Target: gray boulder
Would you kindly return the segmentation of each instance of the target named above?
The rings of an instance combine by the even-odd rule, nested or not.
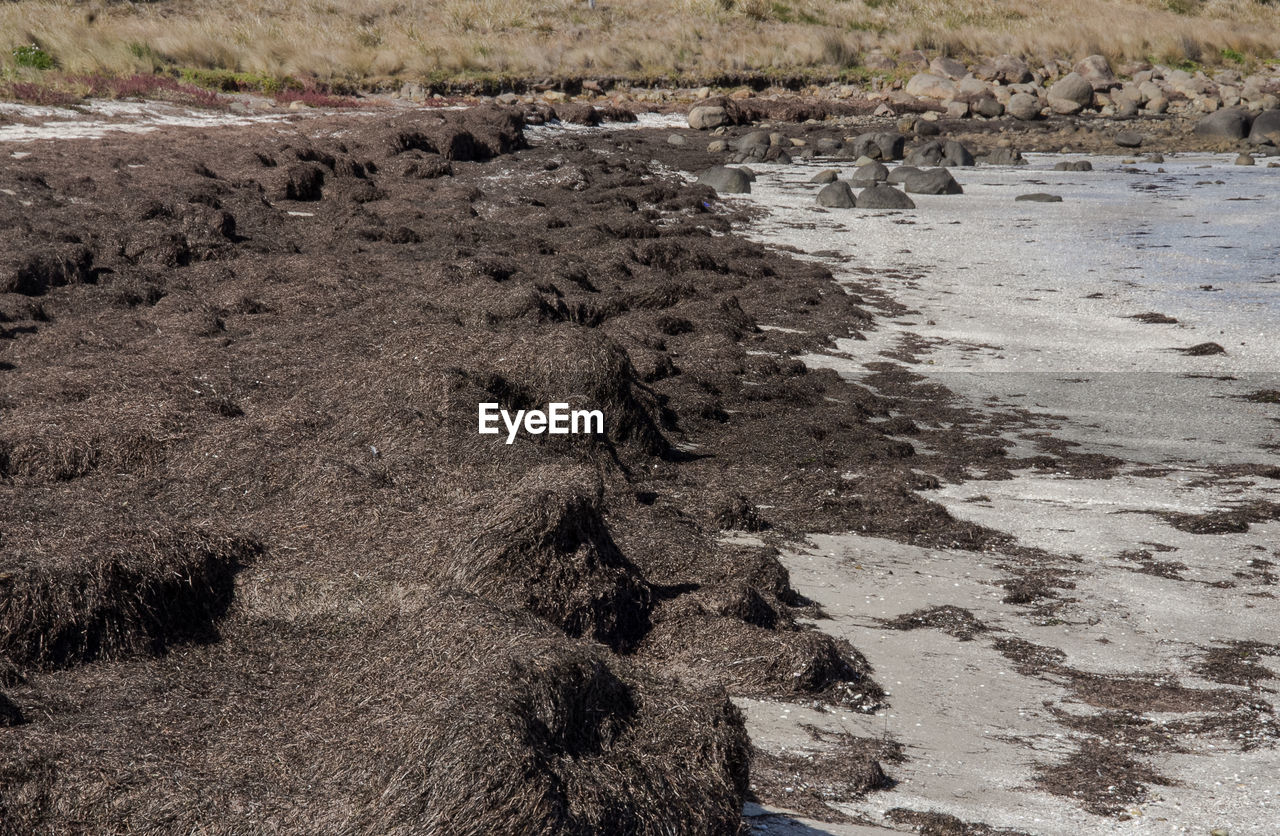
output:
[[[818,193],[816,199],[818,205],[830,208],[854,208],[856,204],[856,198],[848,183],[838,180],[823,187]]]
[[[1030,193],[1016,196],[1014,201],[1021,202],[1061,203],[1062,201],[1062,196],[1045,193]]]
[[[974,74],[977,78],[989,81],[997,81],[1007,84],[1025,83],[1033,78],[1028,64],[1024,60],[1005,54],[983,62],[975,69]]]
[[[1065,76],[1050,87],[1048,91],[1048,96],[1051,102],[1056,99],[1074,103],[1083,108],[1093,103],[1094,89],[1086,79],[1078,73],[1072,72]]]
[[[768,149],[771,145],[769,132],[762,130],[749,131],[748,133],[734,141],[732,145],[737,151],[751,151],[755,149]]]
[[[1166,158],[1160,153],[1156,152],[1147,155],[1143,161],[1147,163],[1156,164],[1164,163]]]
[[[914,203],[906,194],[886,184],[880,183],[865,189],[858,194],[856,200],[856,208],[863,209],[912,209],[916,208]]]
[[[1255,158],[1251,155],[1247,153],[1241,153],[1235,161],[1234,165],[1245,166],[1252,166],[1256,164]]]
[[[1280,109],[1274,109],[1260,112],[1253,121],[1249,139],[1260,144],[1267,141],[1280,147]]]
[[[1006,107],[1006,113],[1021,121],[1031,121],[1040,117],[1041,105],[1038,97],[1027,93],[1018,93],[1011,96]]]
[[[926,171],[922,171],[906,179],[903,185],[906,192],[933,195],[947,195],[962,194],[963,190],[960,185],[945,168],[935,168]]]
[[[1005,106],[992,96],[980,96],[972,105],[973,112],[980,116],[988,118],[996,118],[1002,116],[1005,112]]]
[[[834,169],[828,169],[815,174],[809,181],[809,183],[823,185],[834,182],[838,179],[838,172]]]
[[[850,157],[855,159],[862,156],[887,161],[902,159],[905,145],[905,136],[897,131],[867,132],[858,136],[844,149]]]
[[[704,105],[692,108],[688,115],[688,123],[691,128],[702,130],[707,130],[726,125],[730,123],[730,119],[725,108],[718,106]]]
[[[1227,140],[1241,140],[1250,132],[1252,118],[1249,112],[1239,108],[1227,108],[1210,113],[1201,118],[1197,123],[1194,130],[1197,135],[1211,138]]]
[[[926,98],[938,100],[951,100],[956,96],[958,91],[955,83],[946,77],[929,73],[919,73],[910,78],[905,86],[905,92],[909,95],[921,98]]]
[[[1092,171],[1093,169],[1091,162],[1084,160],[1079,160],[1075,161],[1065,161],[1055,164],[1054,171],[1069,171],[1073,172]]]
[[[1091,55],[1081,61],[1073,67],[1074,72],[1080,76],[1091,85],[1091,89],[1095,91],[1106,91],[1119,84],[1107,59],[1101,55]]]
[[[702,172],[697,179],[698,183],[709,186],[719,193],[726,194],[742,194],[749,193],[751,189],[751,178],[746,171],[738,168],[722,166],[714,166]]]
[[[910,177],[921,172],[921,168],[903,164],[891,170],[886,182],[892,184],[903,184]]]
[[[904,159],[905,164],[918,167],[931,167],[940,165],[944,162],[945,152],[944,143],[937,140],[931,140],[911,150]]]
[[[941,56],[932,60],[929,66],[930,72],[936,75],[955,80],[961,79],[968,74],[968,69],[962,62],[949,58]]]
[[[1125,148],[1136,148],[1141,146],[1145,140],[1145,136],[1137,131],[1126,130],[1118,132],[1114,135],[1113,140],[1117,146]]]
[[[862,184],[863,187],[887,180],[889,173],[889,169],[881,163],[877,162],[872,162],[861,166],[856,169],[851,179],[856,184]]]
[[[990,151],[983,157],[983,161],[988,165],[1019,166],[1029,164],[1017,149],[998,147]]]
[[[975,164],[975,160],[971,152],[960,142],[953,140],[947,140],[943,146],[943,164],[952,167],[971,167]]]

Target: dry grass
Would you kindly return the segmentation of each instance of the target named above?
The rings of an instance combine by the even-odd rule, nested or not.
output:
[[[606,76],[712,78],[735,74],[807,71],[829,76],[855,66],[861,53],[878,48],[892,53],[921,49],[958,55],[1009,52],[1047,58],[1101,52],[1117,59],[1220,61],[1224,50],[1237,57],[1271,59],[1280,47],[1280,7],[1272,0],[1077,0],[1054,4],[1001,0],[601,0],[593,11],[582,0],[446,0],[437,3],[420,0],[260,0],[234,4],[175,0],[122,4],[21,0],[0,6],[0,43],[8,75],[37,72],[17,66],[11,49],[37,43],[65,72],[127,74],[173,67],[216,69],[276,78],[295,77],[366,84],[411,78]]]

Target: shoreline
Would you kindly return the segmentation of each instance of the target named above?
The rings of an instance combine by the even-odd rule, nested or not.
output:
[[[132,522],[162,529],[192,518],[184,491],[202,497],[198,517],[217,531],[247,527],[266,551],[237,570],[231,609],[217,613],[218,639],[157,654],[122,625],[135,644],[2,681],[6,696],[32,721],[9,731],[21,744],[20,801],[34,780],[45,797],[94,799],[102,771],[128,776],[127,815],[215,816],[221,827],[267,820],[317,826],[314,783],[362,765],[374,785],[406,803],[390,811],[349,786],[324,784],[325,797],[352,804],[357,821],[420,808],[423,785],[383,769],[415,751],[458,771],[425,808],[460,822],[494,814],[464,788],[510,789],[510,772],[446,754],[496,750],[508,722],[560,727],[562,704],[602,719],[595,736],[531,737],[526,752],[591,815],[599,792],[614,792],[636,821],[668,815],[668,804],[727,834],[736,828],[744,759],[741,717],[714,695],[786,702],[784,713],[850,716],[850,731],[827,740],[842,767],[831,792],[879,790],[918,767],[918,753],[885,738],[876,704],[930,698],[869,671],[861,634],[787,546],[814,531],[864,531],[903,554],[992,563],[965,591],[1022,601],[979,612],[975,620],[1069,611],[1077,562],[1054,560],[1055,543],[1027,544],[965,515],[973,474],[1018,459],[1050,474],[1098,465],[1086,452],[997,455],[1004,433],[1037,425],[1014,409],[996,420],[883,359],[861,383],[801,363],[845,335],[866,348],[909,310],[875,271],[848,276],[741,235],[753,213],[670,174],[670,167],[700,168],[711,152],[670,144],[671,129],[541,133],[537,147],[520,150],[503,113],[400,113],[386,123],[354,115],[245,126],[234,158],[216,132],[162,129],[155,135],[21,146],[6,212],[39,199],[38,221],[90,231],[118,224],[112,201],[150,193],[192,197],[137,220],[142,240],[121,248],[85,233],[98,281],[54,281],[36,303],[5,294],[7,410],[16,415],[0,488],[26,516],[0,519],[28,561],[16,568],[22,584],[46,579],[45,553],[94,560],[96,546],[62,530],[51,547],[41,541],[60,519],[115,530],[119,521],[89,510],[120,502]],[[498,453],[475,438],[475,398],[517,403],[570,388],[607,404],[607,438],[553,445],[523,437]],[[320,763],[278,767],[269,753],[324,734]],[[761,748],[755,779],[786,782],[809,767]],[[156,389],[184,423],[175,430],[125,394]],[[1082,690],[1105,690],[1103,680],[1056,658],[1038,663]],[[153,799],[138,749],[159,752],[168,795]],[[179,379],[205,381],[194,393],[121,359],[123,348]],[[97,452],[82,470],[57,470],[60,452],[83,442]],[[52,750],[77,754],[63,774],[47,776],[30,766]],[[128,433],[103,438],[87,433],[105,403]],[[650,765],[645,744],[680,753],[682,770]],[[199,747],[238,747],[235,762],[204,762]],[[898,632],[950,652],[930,629]],[[859,816],[890,795],[875,791],[848,811]],[[524,693],[549,694],[552,708],[519,706]],[[157,736],[172,727],[196,731],[188,745]],[[68,346],[68,330],[110,337]],[[637,781],[664,802],[627,795]],[[259,768],[280,782],[265,798]],[[674,741],[668,711],[687,717]],[[208,785],[236,804],[208,801]],[[118,810],[85,806],[108,822]],[[41,415],[69,416],[50,430]],[[49,395],[47,378],[70,388]]]

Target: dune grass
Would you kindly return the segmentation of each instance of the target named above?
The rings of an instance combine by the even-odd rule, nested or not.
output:
[[[629,77],[639,79],[696,80],[736,75],[797,73],[829,78],[855,67],[870,49],[894,54],[914,49],[963,57],[1011,52],[1035,58],[1070,58],[1100,52],[1114,59],[1246,64],[1275,59],[1280,46],[1280,0],[1070,0],[1054,4],[1012,0],[599,0],[593,11],[584,0],[251,0],[239,4],[186,0],[104,4],[50,0],[19,0],[0,5],[0,71],[11,81],[50,70],[117,75],[183,70],[195,81],[237,79],[270,92],[284,77],[369,87],[406,80],[436,81],[493,78]]]

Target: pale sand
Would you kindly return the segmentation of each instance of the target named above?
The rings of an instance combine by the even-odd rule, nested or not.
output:
[[[1134,464],[1111,480],[1077,480],[1024,472],[1012,480],[947,485],[929,495],[959,517],[1015,534],[1022,543],[1080,559],[1072,603],[1044,625],[1002,599],[996,555],[924,550],[857,535],[821,536],[786,558],[796,589],[822,604],[833,618],[818,627],[848,639],[867,656],[890,694],[888,710],[873,718],[743,700],[758,747],[813,747],[800,721],[866,736],[888,734],[906,745],[907,763],[886,768],[899,786],[840,807],[878,826],[803,824],[748,809],[759,833],[881,833],[882,813],[893,807],[935,811],[1037,834],[1190,833],[1273,834],[1280,828],[1280,756],[1270,745],[1246,753],[1221,738],[1185,738],[1196,754],[1157,755],[1152,763],[1178,785],[1151,788],[1149,799],[1128,809],[1129,821],[1091,815],[1072,802],[1031,788],[1035,767],[1070,751],[1069,734],[1047,708],[1089,713],[1055,682],[1020,675],[983,637],[964,643],[936,630],[890,631],[875,622],[926,606],[949,604],[967,608],[994,629],[1064,651],[1072,668],[1107,673],[1172,673],[1192,687],[1221,687],[1190,674],[1195,650],[1230,638],[1280,642],[1280,604],[1253,580],[1225,589],[1191,581],[1228,581],[1255,556],[1280,560],[1280,523],[1255,524],[1243,534],[1185,534],[1144,511],[1210,511],[1250,499],[1280,500],[1280,481],[1258,478],[1214,479],[1207,467],[1228,463],[1280,464],[1280,407],[1244,402],[1230,396],[1280,387],[1280,249],[1272,227],[1280,213],[1280,170],[1231,167],[1229,158],[1198,156],[1121,172],[1119,158],[1095,159],[1095,173],[1052,173],[1042,157],[1030,168],[955,169],[964,196],[915,196],[917,211],[897,214],[816,209],[807,180],[820,166],[761,166],[749,200],[772,209],[753,234],[809,253],[835,249],[842,257],[825,259],[836,274],[858,278],[857,268],[899,271],[880,285],[914,313],[881,322],[866,342],[841,341],[839,355],[807,358],[857,380],[908,334],[930,342],[910,366],[984,409],[1019,407],[1041,415],[1041,429]],[[1156,557],[1185,563],[1184,582],[1140,573],[1115,555],[1153,541],[1175,548]],[[1228,354],[1191,358],[1168,350],[1208,341],[1221,342]],[[1037,190],[1063,195],[1063,204],[1013,203],[1013,195]],[[1125,317],[1148,310],[1173,315],[1178,325],[1143,325]],[[1012,455],[1037,454],[1033,439],[1018,439]],[[1152,463],[1174,468],[1162,477],[1143,472]],[[1187,378],[1187,372],[1238,379]]]

